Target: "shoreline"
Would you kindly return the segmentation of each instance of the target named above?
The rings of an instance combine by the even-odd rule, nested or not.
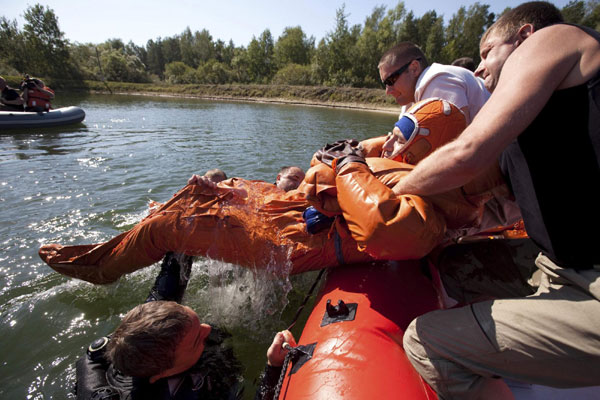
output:
[[[171,84],[162,82],[152,83],[140,83],[105,81],[94,81],[90,80],[78,81],[47,78],[47,85],[57,90],[89,93],[94,94],[109,94],[154,97],[199,99],[213,101],[224,101],[323,107],[374,112],[399,115],[401,108],[380,88],[368,88],[317,86],[305,86],[262,84],[242,84],[238,83],[222,84]],[[18,84],[21,77],[5,77],[8,83]]]
[[[111,94],[118,95],[177,98],[184,98],[221,101],[273,104],[299,105],[304,106],[318,107],[335,108],[375,112],[391,114],[400,114],[400,106],[385,106],[356,102],[328,102],[306,99],[290,99],[282,98],[260,97],[230,96],[201,95],[197,94],[181,93],[162,93],[138,91],[128,92],[130,91],[116,91]],[[89,93],[110,95],[110,92],[101,90],[93,90]]]

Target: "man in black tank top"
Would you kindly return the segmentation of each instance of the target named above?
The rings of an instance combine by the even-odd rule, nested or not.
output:
[[[405,349],[413,365],[443,399],[512,398],[512,393],[499,377],[525,382],[563,388],[600,385],[600,242],[597,230],[600,225],[600,207],[596,195],[600,182],[600,34],[587,28],[561,23],[560,12],[548,2],[533,2],[523,4],[503,15],[483,36],[480,45],[482,62],[476,71],[493,95],[459,138],[438,150],[422,161],[394,190],[398,194],[432,195],[462,186],[475,177],[493,161],[498,160],[519,204],[528,234],[542,251],[535,262],[542,279],[536,293],[527,297],[485,301],[458,308],[425,314],[411,323],[404,336]]]

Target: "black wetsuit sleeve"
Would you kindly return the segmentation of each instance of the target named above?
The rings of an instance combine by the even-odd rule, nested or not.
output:
[[[277,386],[282,369],[282,367],[275,367],[268,365],[266,365],[265,369],[261,375],[261,380],[256,392],[254,400],[272,400]]]
[[[149,294],[145,302],[156,301],[174,301],[180,304],[185,292],[191,271],[193,257],[169,252],[165,256],[161,265],[161,269]]]

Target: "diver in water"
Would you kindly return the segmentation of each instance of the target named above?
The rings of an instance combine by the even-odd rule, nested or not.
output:
[[[197,314],[190,308],[180,304],[187,286],[193,258],[169,252],[164,259],[159,273],[146,301],[128,312],[112,335],[94,341],[76,364],[77,381],[75,391],[77,400],[102,399],[106,400],[137,399],[222,399],[233,400],[242,398],[243,390],[241,373],[243,368],[234,355],[228,340],[229,334],[223,330],[201,322]],[[257,392],[256,400],[271,400],[287,350],[282,348],[283,341],[296,345],[288,330],[277,334],[267,354],[268,365]]]

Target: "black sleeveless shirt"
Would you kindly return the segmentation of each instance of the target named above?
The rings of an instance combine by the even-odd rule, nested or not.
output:
[[[555,91],[537,117],[519,137],[504,150],[500,157],[500,166],[519,204],[528,234],[547,256],[559,265],[576,269],[589,269],[594,264],[600,264],[600,182],[600,70],[594,78],[582,85]],[[600,43],[600,34],[588,28],[576,26],[597,39]]]

